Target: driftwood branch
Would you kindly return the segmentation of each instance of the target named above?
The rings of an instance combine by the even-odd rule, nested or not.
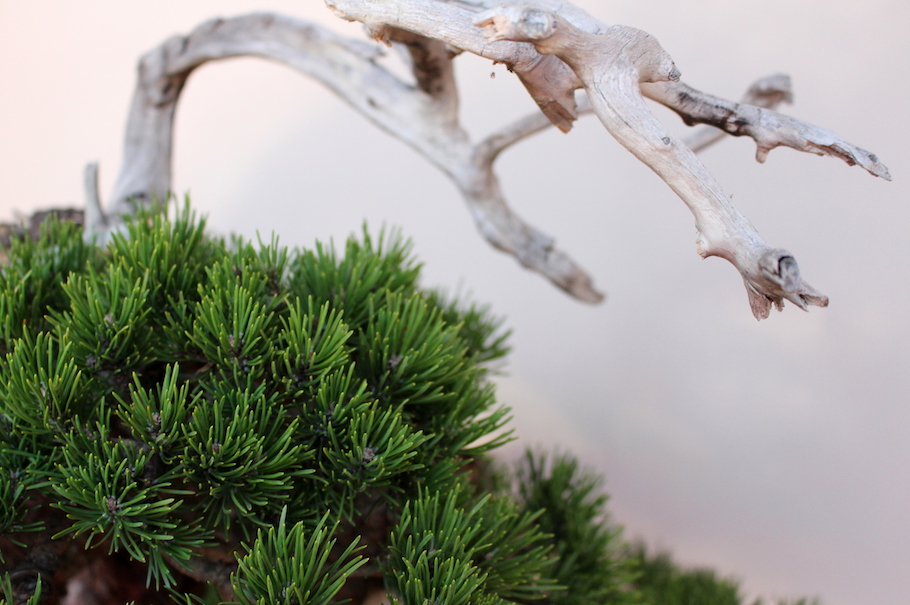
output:
[[[493,169],[501,151],[552,124],[567,133],[580,113],[592,111],[621,144],[654,170],[688,206],[697,220],[699,254],[727,258],[743,275],[753,313],[760,319],[787,300],[806,310],[808,305],[826,305],[828,299],[803,281],[793,256],[764,242],[689,148],[700,149],[726,134],[754,138],[760,162],[776,145],[836,157],[888,179],[888,171],[872,154],[838,138],[834,133],[772,111],[773,106],[790,98],[789,81],[782,75],[759,81],[739,104],[702,93],[679,81],[680,74],[672,60],[651,35],[629,27],[605,25],[578,8],[560,0],[537,0],[533,6],[501,5],[494,0],[327,0],[326,4],[342,18],[363,23],[374,39],[402,50],[413,79],[401,79],[377,61],[382,47],[341,37],[317,25],[270,13],[208,21],[186,36],[173,37],[142,58],[128,124],[123,166],[108,204],[109,215],[100,212],[93,168],[86,173],[88,234],[105,236],[135,204],[165,199],[169,194],[174,112],[181,91],[191,71],[205,62],[243,55],[259,56],[283,63],[324,83],[373,123],[404,142],[449,176],[463,195],[483,236],[494,246],[515,256],[522,265],[538,272],[575,297],[592,303],[602,299],[585,271],[555,246],[552,238],[524,222],[507,204]],[[452,59],[465,51],[505,64],[522,82],[542,112],[522,118],[474,144],[460,124]],[[708,124],[685,143],[676,139],[654,118],[644,103],[646,97],[673,109],[688,124]]]
[[[134,204],[167,199],[170,187],[174,111],[179,93],[192,70],[206,62],[240,55],[253,55],[279,61],[324,83],[377,126],[414,148],[451,178],[463,195],[482,234],[494,246],[515,256],[524,266],[542,274],[575,297],[588,302],[601,301],[602,295],[593,289],[589,275],[554,245],[553,239],[523,221],[508,207],[493,168],[493,156],[485,142],[474,146],[458,121],[455,84],[451,66],[452,50],[444,43],[388,26],[373,26],[371,33],[385,42],[404,45],[412,60],[417,85],[404,81],[375,61],[382,49],[364,42],[348,40],[318,25],[274,14],[255,14],[231,19],[216,19],[203,24],[185,37],[173,37],[140,59],[139,77],[128,122],[123,166],[110,199],[108,216],[98,215],[86,233],[100,237],[119,224],[119,215],[132,213]]]

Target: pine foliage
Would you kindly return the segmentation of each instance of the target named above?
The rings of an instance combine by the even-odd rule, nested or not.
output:
[[[349,238],[340,254],[332,245],[316,244],[312,250],[289,250],[274,240],[256,243],[207,235],[204,222],[186,206],[170,219],[166,213],[140,213],[103,249],[83,242],[78,227],[52,219],[43,225],[38,240],[15,239],[0,270],[0,604],[58,602],[64,589],[107,582],[105,602],[287,604],[361,603],[380,595],[399,605],[492,605],[535,602],[548,605],[592,603],[680,605],[696,601],[666,599],[684,583],[642,552],[629,553],[618,528],[608,519],[598,483],[568,456],[529,455],[511,480],[499,480],[486,454],[510,440],[507,409],[496,403],[489,375],[507,353],[506,333],[488,310],[419,287],[420,266],[406,241],[392,231]],[[722,593],[727,585],[711,577],[704,580]]]
[[[590,602],[624,604],[641,603],[640,595],[629,589],[636,574],[635,562],[624,556],[620,527],[610,522],[606,509],[607,496],[600,491],[600,478],[580,468],[576,460],[568,455],[549,456],[528,451],[518,469],[516,487],[519,499],[525,509],[540,511],[539,525],[547,533],[557,556],[554,577],[568,589],[551,596],[552,605],[583,605]],[[659,603],[647,599],[647,603]]]
[[[752,600],[743,595],[739,580],[732,578],[719,577],[715,571],[707,568],[681,568],[667,552],[649,553],[647,548],[643,543],[639,542],[629,548],[630,562],[638,572],[634,584],[646,603],[658,603],[662,605],[738,605],[748,603],[752,605],[763,605],[767,602],[760,598]],[[794,600],[782,599],[775,601],[776,605],[822,605],[818,599],[799,598]]]
[[[468,476],[486,452],[509,440],[506,408],[496,405],[488,377],[490,364],[505,355],[504,334],[484,309],[455,303],[418,287],[419,267],[406,242],[393,232],[348,239],[341,256],[329,245],[317,244],[313,251],[292,251],[277,244],[212,238],[188,207],[169,220],[165,214],[141,214],[103,250],[83,243],[79,231],[70,224],[49,221],[38,241],[16,240],[0,276],[0,496],[0,541],[20,566],[29,549],[52,543],[76,543],[88,562],[106,556],[125,558],[143,570],[150,590],[184,591],[187,577],[206,580],[202,559],[232,573],[228,595],[242,602],[322,603],[345,597],[359,599],[370,586],[388,584],[403,603],[421,603],[452,590],[471,602],[497,603],[511,597],[541,598],[556,585],[545,576],[552,559],[532,514],[520,512],[503,496],[478,498]],[[420,567],[433,580],[423,588],[396,584],[397,570]],[[439,556],[395,545],[395,539],[415,540],[415,531],[441,548]],[[477,538],[469,544],[457,542],[468,532]]]

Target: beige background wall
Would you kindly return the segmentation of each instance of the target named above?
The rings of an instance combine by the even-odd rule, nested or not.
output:
[[[752,319],[741,280],[729,264],[695,255],[693,218],[670,190],[588,118],[568,136],[548,131],[502,157],[501,174],[510,201],[528,220],[549,232],[593,274],[610,299],[596,308],[574,302],[481,241],[453,187],[410,149],[382,134],[316,84],[282,67],[251,59],[207,66],[191,77],[179,110],[174,184],[223,231],[279,233],[285,244],[310,245],[315,238],[340,240],[366,218],[372,226],[398,225],[414,239],[429,285],[466,288],[506,317],[514,333],[509,375],[500,380],[500,398],[513,407],[521,445],[541,444],[572,451],[607,477],[613,513],[631,535],[673,550],[685,563],[711,565],[742,578],[749,592],[769,596],[820,595],[828,605],[902,605],[910,592],[910,303],[910,190],[907,186],[910,4],[897,0],[738,0],[578,2],[605,22],[636,26],[656,35],[693,86],[736,99],[755,78],[781,71],[793,76],[797,103],[784,111],[829,128],[882,157],[895,179],[886,183],[835,160],[775,149],[765,166],[755,163],[753,143],[731,138],[702,157],[768,241],[794,251],[809,282],[831,297],[831,307],[806,314],[791,306],[761,324]],[[322,22],[359,37],[360,28],[337,21],[319,1],[198,0],[190,2],[0,0],[0,220],[41,207],[81,203],[81,169],[86,161],[100,160],[103,192],[109,191],[118,168],[121,140],[137,57],[170,34],[187,31],[208,17],[274,9]],[[505,69],[465,56],[459,60],[465,121],[478,136],[533,107]],[[670,125],[684,132],[675,116],[659,112]]]

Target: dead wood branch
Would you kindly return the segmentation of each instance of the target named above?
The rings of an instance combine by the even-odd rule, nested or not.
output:
[[[404,50],[414,81],[399,78],[377,61],[381,47],[343,38],[317,25],[270,13],[208,21],[186,36],[175,36],[142,58],[127,130],[123,167],[109,202],[109,215],[101,213],[92,169],[86,173],[88,234],[103,235],[118,226],[118,215],[131,212],[134,204],[165,199],[169,195],[174,112],[179,95],[191,71],[206,62],[245,54],[276,60],[321,81],[376,125],[403,141],[448,175],[460,190],[482,234],[491,243],[579,299],[594,302],[603,299],[586,272],[554,245],[553,239],[520,219],[508,206],[492,166],[503,149],[552,124],[567,133],[580,112],[593,111],[613,137],[660,176],[687,205],[695,216],[699,254],[726,258],[742,273],[755,317],[762,319],[787,299],[805,310],[810,305],[826,306],[827,298],[803,281],[792,254],[766,244],[688,147],[700,149],[726,133],[755,139],[760,162],[777,145],[839,158],[884,178],[891,178],[876,156],[845,141],[832,132],[770,110],[789,96],[789,81],[779,75],[756,84],[741,104],[704,94],[679,81],[679,69],[651,35],[633,28],[606,25],[563,0],[539,0],[531,6],[506,5],[490,0],[327,0],[327,5],[342,18],[363,23],[373,38]],[[451,60],[465,51],[502,63],[519,77],[543,114],[525,117],[474,144],[459,123],[457,93]],[[711,124],[686,145],[668,132],[645,107],[645,97],[671,107],[688,124]],[[576,103],[576,89],[588,93]]]

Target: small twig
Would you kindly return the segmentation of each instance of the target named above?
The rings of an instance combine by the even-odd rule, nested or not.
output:
[[[774,110],[781,103],[793,103],[792,84],[789,76],[782,74],[776,74],[761,79],[752,84],[743,97],[741,103]],[[684,139],[684,143],[694,152],[698,153],[709,146],[723,139],[728,133],[712,126],[704,125],[698,127],[688,136]]]
[[[84,230],[88,233],[98,233],[103,231],[107,225],[107,219],[102,209],[101,204],[98,182],[99,167],[97,162],[87,163],[84,170],[84,193],[85,199],[84,222]]]
[[[687,124],[709,124],[733,136],[750,136],[757,143],[756,160],[764,163],[769,151],[779,146],[790,147],[799,151],[838,158],[850,165],[859,165],[872,175],[891,180],[889,171],[876,155],[846,141],[833,132],[772,110],[743,103],[737,103],[701,92],[680,82],[645,85],[641,88],[644,95],[676,111]]]

